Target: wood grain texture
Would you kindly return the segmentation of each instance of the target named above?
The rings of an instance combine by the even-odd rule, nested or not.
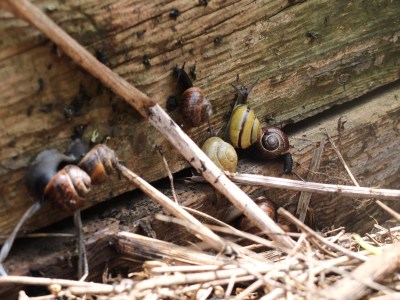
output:
[[[189,66],[196,65],[197,77],[195,84],[203,88],[214,107],[213,125],[217,128],[224,123],[235,94],[230,85],[239,73],[242,83],[249,85],[256,79],[260,79],[251,95],[250,103],[261,120],[272,114],[277,121],[293,121],[298,122],[338,104],[346,102],[399,78],[400,24],[398,13],[400,6],[398,1],[353,2],[289,1],[210,1],[208,6],[200,6],[197,2],[167,1],[54,1],[32,1],[47,12],[50,17],[107,65],[165,107],[167,97],[177,91],[171,68],[184,62]],[[147,180],[155,180],[166,176],[161,159],[154,149],[157,144],[163,146],[173,172],[188,166],[158,132],[142,121],[138,114],[120,99],[114,96],[62,54],[43,35],[5,11],[0,11],[0,94],[2,100],[0,106],[0,190],[3,204],[0,208],[0,233],[7,234],[30,203],[24,184],[25,168],[41,150],[49,148],[66,149],[78,127],[84,127],[83,137],[88,141],[98,133],[97,142],[106,141],[126,164]],[[131,189],[131,186],[114,178],[110,183],[93,191],[88,202],[88,206]],[[66,215],[47,208],[25,227],[33,229],[48,225]],[[205,135],[205,126],[191,129],[184,123],[183,128],[199,143]],[[182,14],[175,20],[169,17],[170,8],[178,8]],[[183,123],[179,109],[170,113],[177,122]],[[143,64],[145,55],[149,60],[151,66]]]

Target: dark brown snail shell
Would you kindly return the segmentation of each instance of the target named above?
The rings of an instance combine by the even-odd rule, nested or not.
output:
[[[274,204],[269,199],[264,196],[259,196],[254,202],[263,210],[265,214],[275,221],[276,219],[276,210]],[[242,215],[239,225],[239,229],[250,233],[256,233],[261,231],[247,218],[248,217],[243,216]]]
[[[41,152],[37,157],[29,169],[27,175],[27,184],[28,188],[33,195],[42,202],[47,200],[52,202],[56,206],[71,213],[83,205],[83,196],[90,190],[90,177],[84,171],[73,165],[68,164],[73,163],[77,160],[74,156],[68,156],[60,153],[59,151],[53,149]]]
[[[177,82],[181,87],[183,91],[181,98],[181,108],[182,114],[184,118],[192,127],[196,127],[206,122],[209,118],[212,113],[212,107],[209,101],[205,97],[204,92],[198,87],[194,87],[192,82],[190,78],[184,69],[184,65],[182,68],[178,67],[174,67],[174,74],[177,79]]]
[[[109,174],[113,171],[118,162],[118,158],[116,157],[115,152],[104,144],[98,144],[89,151],[82,159],[79,163],[78,166],[83,170],[90,176],[92,184],[100,184],[104,182],[107,178]]]
[[[69,156],[65,155],[54,149],[49,149],[51,150],[46,150],[39,153],[34,162],[30,166],[26,176],[26,181],[29,191],[38,199],[42,199],[44,195],[45,188],[55,174],[65,165],[74,162],[76,158]]]
[[[286,134],[280,129],[275,127],[263,127],[262,130],[261,136],[258,141],[254,145],[254,149],[258,159],[272,159],[280,156],[288,152],[290,147],[288,138]]]
[[[44,191],[44,197],[52,202],[54,206],[68,212],[73,212],[83,206],[84,202],[84,197],[90,190],[91,180],[88,174],[78,167],[74,165],[66,165],[65,167],[55,174],[47,185]]]
[[[210,103],[205,97],[204,92],[200,88],[196,87],[191,87],[183,92],[182,97],[182,102],[181,107],[182,113],[185,119],[185,120],[189,122],[191,126],[196,127],[206,122],[209,118],[212,113],[212,108]]]

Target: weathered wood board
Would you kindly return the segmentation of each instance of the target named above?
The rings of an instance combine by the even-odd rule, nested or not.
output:
[[[292,151],[295,159],[295,170],[303,176],[307,175],[315,146],[326,139],[326,132],[332,136],[354,175],[362,186],[369,186],[385,188],[400,188],[400,155],[399,151],[400,135],[400,82],[384,91],[359,99],[348,105],[330,111],[301,126],[291,134]],[[113,272],[123,272],[138,265],[136,261],[126,261],[115,251],[119,248],[113,241],[113,236],[121,231],[132,231],[144,234],[153,233],[160,239],[186,245],[195,238],[182,227],[154,220],[153,214],[162,210],[153,200],[135,191],[118,197],[99,206],[89,209],[84,215],[84,229],[90,264],[90,279],[98,281],[107,269]],[[41,239],[25,239],[18,241],[5,265],[9,271],[15,274],[39,274],[50,277],[75,277],[76,254],[73,239],[69,238],[43,238]],[[310,208],[314,211],[315,227],[320,230],[334,227],[345,226],[347,231],[363,233],[371,228],[377,222],[381,224],[390,217],[370,199],[356,199],[335,194],[329,195],[314,194],[311,199]],[[177,196],[181,204],[207,213],[222,220],[226,219],[231,206],[226,200],[220,198],[209,184],[188,184],[177,180],[176,185]],[[330,144],[326,142],[320,168],[315,175],[316,181],[352,185],[349,179]],[[294,213],[300,193],[284,190],[248,187],[242,186],[252,196],[264,195],[273,200],[277,206],[285,206]],[[278,160],[258,163],[243,158],[240,162],[240,172],[270,175],[281,173],[283,163]],[[340,117],[346,121],[339,144],[337,130],[337,122]],[[52,229],[53,232],[73,232],[72,223]],[[0,296],[9,296],[16,286],[3,286],[0,290]],[[168,196],[172,196],[166,180],[156,186]],[[388,206],[400,211],[400,201],[387,201]],[[145,232],[140,224],[149,225],[152,230]],[[204,223],[209,221],[200,218]]]
[[[46,11],[48,15],[107,65],[165,107],[167,97],[175,92],[175,83],[171,70],[176,65],[196,66],[197,76],[196,84],[204,89],[213,104],[215,113],[211,121],[217,129],[224,123],[235,93],[230,85],[239,74],[241,82],[248,85],[259,79],[250,101],[260,119],[273,115],[276,122],[289,121],[298,122],[334,106],[351,100],[399,78],[400,28],[400,2],[384,0],[371,2],[355,1],[210,1],[206,7],[195,1],[80,1],[76,0],[60,1],[32,1]],[[0,232],[5,235],[13,228],[21,214],[31,203],[24,185],[25,168],[41,150],[51,148],[65,150],[74,135],[84,127],[83,136],[86,140],[105,141],[114,148],[124,162],[147,180],[155,180],[166,176],[159,154],[153,148],[162,144],[173,172],[188,165],[155,130],[141,120],[137,113],[120,99],[114,96],[58,50],[47,38],[24,22],[4,11],[0,11],[0,150],[0,179],[1,185]],[[125,182],[114,179],[104,186],[93,191],[88,206],[131,189]],[[33,230],[65,217],[65,213],[55,212],[48,208],[26,225]],[[197,143],[205,136],[206,126],[191,129],[184,123],[183,127]],[[173,7],[182,13],[176,20],[168,14]],[[180,125],[182,119],[178,109],[170,113]],[[302,155],[294,149],[295,158]],[[354,143],[362,143],[356,135]]]

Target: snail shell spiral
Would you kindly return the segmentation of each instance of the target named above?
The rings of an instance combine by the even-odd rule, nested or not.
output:
[[[91,179],[87,173],[75,165],[67,165],[54,175],[44,189],[44,198],[52,202],[54,206],[68,212],[73,212],[83,206],[84,200],[84,196],[90,191]]]
[[[272,159],[282,155],[288,152],[290,147],[288,137],[281,129],[273,127],[266,127],[262,128],[262,132],[261,137],[254,146],[256,154],[257,154],[258,158],[263,159]]]
[[[273,220],[275,221],[276,217],[276,209],[274,205],[271,200],[270,200],[264,196],[260,196],[254,201],[265,214]],[[250,222],[248,218],[244,216],[242,216],[242,217],[239,224],[239,228],[244,231],[251,233],[256,233],[260,231],[252,222]]]
[[[228,143],[224,142],[221,138],[217,137],[210,137],[205,142],[202,147],[203,152],[222,170],[232,172],[232,173],[236,172],[237,165],[238,159],[237,154],[234,148]]]

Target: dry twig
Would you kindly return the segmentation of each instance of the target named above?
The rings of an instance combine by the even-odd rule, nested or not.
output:
[[[400,214],[398,213],[394,210],[383,203],[381,201],[377,200],[376,203],[377,204],[387,212],[391,215],[398,221],[400,221]]]
[[[350,170],[350,169],[344,159],[340,152],[336,146],[333,140],[327,131],[326,134],[332,146],[338,157],[348,174],[355,186],[359,187],[360,186]]]
[[[399,269],[400,265],[400,243],[395,243],[386,248],[381,255],[372,256],[369,260],[358,267],[352,272],[350,277],[345,277],[338,281],[333,285],[320,292],[320,296],[324,299],[338,299],[342,300],[351,299],[360,299],[368,293],[369,289],[365,281],[373,282],[382,280],[388,275]]]
[[[180,206],[155,188],[140,177],[136,174],[118,162],[117,167],[118,171],[130,182],[142,190],[146,194],[157,201],[167,211],[177,217],[184,220],[193,225],[196,230],[197,235],[215,249],[219,251],[230,251],[227,246],[224,240],[215,234],[198,220],[191,215]]]
[[[308,182],[312,182],[314,180],[315,174],[318,171],[324,148],[325,141],[322,141],[319,146],[319,147],[314,150],[314,153],[312,159],[311,164],[308,175],[307,176],[307,180]],[[300,221],[304,222],[306,218],[308,208],[312,194],[313,193],[303,191],[300,195],[297,208],[296,213]]]
[[[164,151],[161,145],[159,145],[158,147],[157,145],[157,150],[158,150],[162,158],[164,165],[165,168],[167,172],[168,177],[170,181],[171,191],[173,198],[176,203],[178,203],[178,200],[176,195],[174,183],[174,179],[171,171],[168,165],[167,159],[166,158],[164,154]]]
[[[337,193],[345,196],[365,198],[370,198],[372,197],[387,200],[400,200],[400,190],[390,189],[380,189],[352,186],[331,184],[327,184],[312,182],[305,182],[296,180],[252,174],[235,174],[230,178],[233,182],[245,185],[261,186],[285,189],[291,190],[312,192],[324,194],[329,193]],[[191,176],[189,179],[195,182],[204,182],[204,179],[200,176]]]
[[[294,224],[300,229],[318,241],[330,248],[340,252],[350,257],[357,259],[357,260],[366,261],[367,259],[366,257],[357,253],[350,251],[343,247],[333,243],[329,241],[325,238],[319,235],[312,230],[301,222],[286,210],[281,207],[281,208],[278,209],[278,213],[286,218]]]

